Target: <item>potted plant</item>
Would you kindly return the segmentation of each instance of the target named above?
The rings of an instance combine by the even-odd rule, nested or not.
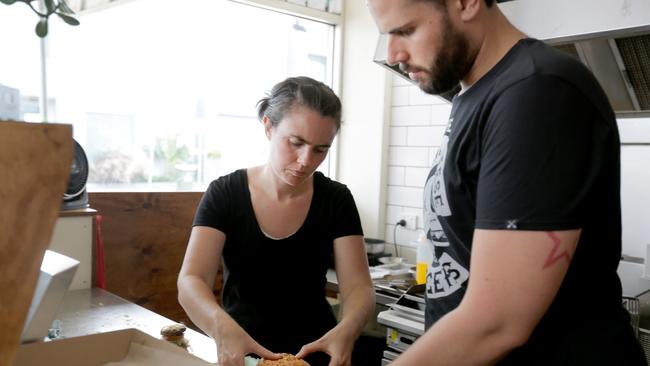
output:
[[[0,3],[11,5],[18,2],[26,3],[39,17],[35,30],[36,34],[41,38],[46,36],[48,32],[48,20],[51,15],[55,14],[59,17],[66,23],[73,26],[79,25],[80,23],[74,16],[74,11],[66,4],[65,0],[43,0],[44,5],[43,9],[38,9],[34,6],[34,2],[38,3],[40,0],[0,0]]]

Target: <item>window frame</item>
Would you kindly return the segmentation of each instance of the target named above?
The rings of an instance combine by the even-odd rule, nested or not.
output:
[[[286,14],[321,22],[333,26],[333,35],[332,90],[343,100],[341,91],[342,79],[342,58],[344,27],[343,23],[345,8],[344,4],[345,0],[342,0],[341,14],[331,13],[280,0],[229,0],[229,1],[257,7]],[[338,155],[340,138],[337,136],[330,149],[327,170],[329,177],[334,180],[338,179],[339,153]],[[343,106],[343,118],[345,115],[345,106]]]

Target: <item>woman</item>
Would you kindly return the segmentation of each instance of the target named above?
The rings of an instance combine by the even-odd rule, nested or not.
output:
[[[281,353],[291,353],[307,360],[313,366],[328,363],[326,353],[331,357],[330,365],[349,365],[354,342],[359,335],[374,307],[374,293],[369,274],[359,216],[353,198],[347,187],[315,171],[325,158],[334,138],[340,127],[341,103],[331,89],[322,83],[306,77],[294,77],[277,84],[267,97],[258,102],[258,114],[270,143],[270,157],[265,165],[235,171],[212,182],[198,206],[186,254],[178,279],[179,301],[194,323],[216,340],[220,366],[243,365],[243,358],[250,353],[269,359],[278,359]],[[325,296],[326,272],[333,253],[343,306],[342,318],[338,325]],[[223,261],[224,267],[223,308],[218,305],[211,291],[219,265]]]

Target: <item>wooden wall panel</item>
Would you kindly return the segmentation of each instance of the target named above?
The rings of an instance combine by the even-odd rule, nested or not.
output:
[[[197,204],[202,196],[201,192],[104,192],[89,194],[90,205],[102,216],[102,234],[105,251],[105,263],[107,290],[117,295],[171,319],[196,328],[191,322],[178,302],[176,282],[191,230],[191,226]],[[220,270],[213,292],[219,301],[222,282]]]

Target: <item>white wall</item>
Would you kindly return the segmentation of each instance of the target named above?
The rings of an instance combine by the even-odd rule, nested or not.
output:
[[[345,2],[343,38],[342,73],[342,84],[343,122],[339,137],[337,179],[348,186],[354,195],[360,213],[365,237],[383,237],[384,228],[386,167],[384,163],[388,136],[387,114],[389,104],[386,99],[390,97],[390,79],[385,70],[372,62],[378,34],[374,22],[369,14],[364,1],[352,0]]]
[[[422,208],[423,186],[449,116],[451,105],[443,99],[425,94],[417,87],[372,62],[376,43],[379,34],[364,1],[346,1],[344,15],[342,95],[344,121],[340,133],[337,178],[351,189],[359,208],[365,236],[384,239],[392,244],[394,224],[405,214],[414,214],[418,216],[418,227],[422,229]],[[399,227],[396,233],[397,244],[402,245],[399,255],[414,259],[415,252],[408,245],[417,239],[417,232]]]
[[[621,150],[621,201],[623,228],[623,253],[631,256],[645,258],[650,247],[650,117],[638,118],[619,118],[618,123],[621,139],[623,143]],[[646,258],[647,263],[650,258]],[[646,274],[650,276],[650,272]]]
[[[388,242],[394,242],[393,237],[394,232],[397,244],[401,246],[399,255],[414,260],[416,248],[409,246],[417,239],[418,231],[398,227],[395,231],[395,223],[406,215],[417,215],[417,226],[420,231],[423,227],[423,188],[435,154],[438,150],[451,109],[451,104],[442,98],[425,94],[416,86],[398,76],[393,76],[389,148],[387,164],[388,170],[386,218],[385,225],[385,237]]]

